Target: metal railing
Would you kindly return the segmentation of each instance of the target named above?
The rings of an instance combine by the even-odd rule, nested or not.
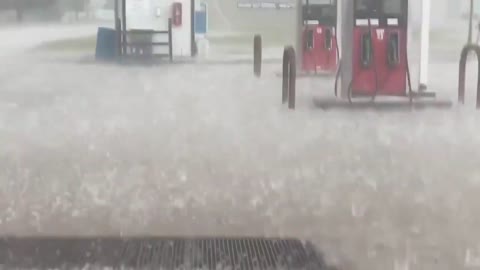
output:
[[[293,110],[295,109],[296,85],[296,64],[295,51],[293,47],[289,46],[284,48],[283,59],[282,82],[282,102],[284,105],[288,100],[288,108]]]
[[[118,36],[118,51],[121,56],[129,56],[128,48],[132,51],[152,51],[146,56],[167,56],[170,62],[173,62],[173,52],[172,29],[172,19],[168,19],[168,28],[166,31],[146,30],[132,30],[128,31],[124,29],[120,29],[120,27],[126,27],[121,25],[120,19],[116,21],[116,27],[120,33]],[[143,41],[127,41],[127,35],[131,37],[135,35],[137,36],[146,35],[152,37],[156,34],[166,34],[168,40],[165,42]],[[153,48],[159,46],[168,46],[168,54],[153,54]],[[135,53],[132,54],[135,55]]]
[[[458,100],[461,104],[465,104],[465,92],[466,84],[465,86],[466,74],[466,68],[467,58],[468,54],[472,51],[476,53],[478,66],[477,85],[477,89],[476,108],[480,110],[480,46],[473,44],[468,44],[462,49],[459,66],[459,75],[458,96]]]

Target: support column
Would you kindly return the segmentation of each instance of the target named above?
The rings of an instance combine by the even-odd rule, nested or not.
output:
[[[336,5],[337,3],[337,16],[335,32],[337,41],[338,53],[340,57],[339,61],[342,57],[342,43],[340,42],[342,35],[342,17],[343,19],[342,12],[342,4],[343,0],[337,0]]]
[[[341,36],[339,36],[340,40],[341,56],[341,70],[342,68],[340,83],[340,98],[347,98],[348,94],[348,89],[353,77],[353,61],[352,63],[353,55],[353,41],[354,19],[354,1],[348,0],[342,2],[340,10],[341,14],[340,15],[341,24],[340,28]]]
[[[423,91],[427,90],[428,80],[429,51],[430,31],[430,16],[431,0],[423,0],[422,3],[421,38],[420,58],[419,91]]]

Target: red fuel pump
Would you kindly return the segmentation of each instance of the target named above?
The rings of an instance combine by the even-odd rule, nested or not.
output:
[[[337,17],[336,0],[302,0],[302,15],[303,26],[302,39],[302,69],[306,72],[335,72],[337,68],[338,56],[336,33],[335,29]]]
[[[370,96],[374,99],[377,95],[394,96],[407,96],[407,79],[409,84],[409,94],[411,91],[407,55],[408,6],[408,0],[354,0],[353,60],[352,71],[352,81],[349,87],[349,97],[362,96]]]

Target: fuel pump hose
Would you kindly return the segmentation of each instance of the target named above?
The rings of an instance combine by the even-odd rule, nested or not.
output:
[[[378,82],[378,76],[377,65],[375,57],[375,47],[372,36],[372,29],[371,20],[369,17],[368,22],[369,38],[372,48],[371,46],[372,54],[372,59],[374,72],[375,80],[375,86],[374,93],[372,96],[372,102],[376,100],[375,99],[379,91]]]
[[[338,66],[335,78],[334,91],[335,97],[338,97],[338,81],[340,77],[341,71],[341,66],[342,62],[340,58],[340,53],[338,45],[337,32],[337,27],[334,27],[334,37],[336,53],[338,64]]]

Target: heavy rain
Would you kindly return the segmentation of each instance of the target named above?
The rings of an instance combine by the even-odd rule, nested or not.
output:
[[[371,107],[359,109],[320,107],[317,101],[334,97],[335,76],[297,77],[295,111],[282,104],[282,65],[283,47],[297,44],[295,1],[284,1],[285,7],[267,8],[242,0],[198,0],[207,11],[208,23],[204,32],[195,35],[197,56],[189,57],[178,37],[172,51],[181,55],[147,64],[98,59],[98,29],[115,29],[114,1],[40,1],[35,5],[23,0],[24,6],[15,6],[16,1],[0,0],[0,190],[0,236],[66,237],[135,236],[293,237],[313,242],[331,264],[341,269],[477,269],[480,265],[480,113],[475,108],[477,81],[477,61],[474,53],[468,54],[465,105],[458,103],[459,63],[462,47],[468,43],[477,44],[478,7],[474,7],[472,33],[469,40],[469,1],[445,0],[432,1],[429,31],[428,90],[436,92],[436,99],[451,101],[451,108],[388,110]],[[409,1],[408,59],[413,89],[419,86],[422,1]],[[262,68],[260,78],[253,75],[253,38],[256,33],[262,36]],[[133,22],[144,16],[133,12],[135,0],[125,0],[133,3],[126,12]],[[145,5],[158,16],[164,10],[153,5]],[[182,27],[191,23],[185,7]]]

